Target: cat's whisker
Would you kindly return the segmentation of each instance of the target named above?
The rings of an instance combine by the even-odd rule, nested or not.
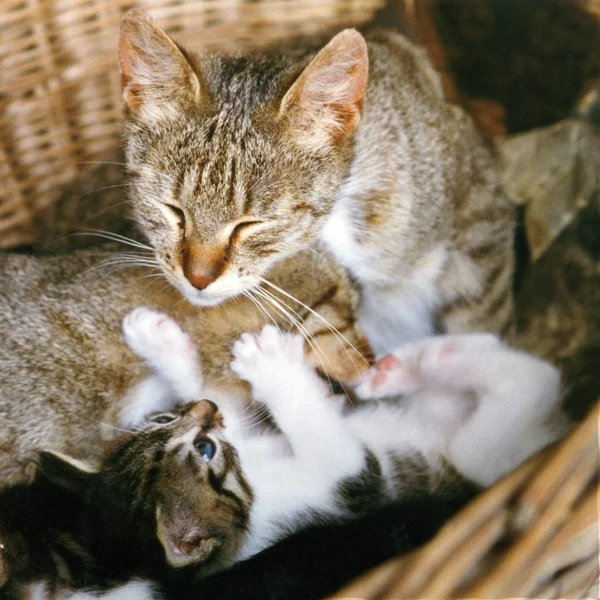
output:
[[[276,320],[271,314],[267,308],[262,305],[259,298],[255,297],[252,290],[247,290],[242,293],[258,308],[258,309],[263,315],[269,319],[278,330],[281,334],[281,330]]]
[[[311,334],[305,326],[300,324],[302,318],[300,314],[284,301],[277,297],[267,290],[261,288],[261,290],[267,294],[272,298],[286,307],[289,311],[293,312],[297,319],[298,326],[301,326],[308,336],[313,340],[315,345],[311,346],[319,358],[322,366],[325,372],[325,367],[321,358],[323,355],[331,368],[331,371],[335,373],[337,379],[339,379],[337,372],[330,362],[326,353],[321,350],[313,334]],[[305,334],[304,338],[309,341]],[[331,380],[330,385],[331,387]]]
[[[157,263],[142,259],[128,258],[116,258],[101,262],[94,267],[101,268],[113,265],[143,266],[151,266],[158,267]]]
[[[276,308],[290,321],[301,334],[306,341],[310,346],[319,360],[324,374],[327,378],[332,392],[335,392],[328,374],[328,371],[323,360],[323,356],[329,365],[331,371],[338,377],[335,369],[329,360],[326,354],[320,349],[313,336],[300,321],[292,316],[289,311],[282,306],[280,299],[276,298],[265,289],[258,288],[253,291],[259,294],[264,294],[264,299],[270,302]]]
[[[110,165],[114,165],[127,166],[126,163],[122,162],[110,161],[77,161],[73,164],[87,165],[85,164],[92,165],[90,164]]]
[[[142,260],[130,259],[121,259],[113,258],[95,265],[84,271],[83,274],[88,274],[100,270],[108,270],[104,273],[108,275],[116,270],[120,268],[132,268],[136,267],[151,268],[159,268],[155,262],[146,262]],[[116,267],[116,269],[109,269],[109,267]]]
[[[117,184],[103,187],[86,192],[76,197],[78,198],[82,198],[86,196],[91,194],[96,193],[110,189],[130,187],[135,187],[135,184],[131,183],[120,183],[122,184]]]
[[[353,344],[326,319],[313,309],[295,297],[263,277],[258,278],[264,283],[295,302],[302,306],[321,321],[339,340],[341,338],[345,343],[344,347],[348,355],[358,374],[360,374],[360,371],[356,365],[354,358],[347,348],[347,346],[351,347],[358,354],[365,364],[369,365],[368,361],[366,360]]]
[[[90,221],[103,214],[113,209],[121,206],[127,204],[133,204],[132,200],[128,199],[123,200],[123,201],[113,204],[102,209],[86,217],[86,221]]]
[[[111,241],[123,243],[143,250],[154,252],[154,248],[139,241],[113,232],[103,230],[82,228],[81,231],[71,235],[90,235],[107,239]]]
[[[322,351],[315,338],[308,330],[307,328],[300,323],[300,319],[297,320],[292,318],[289,314],[284,311],[284,315],[288,318],[310,346],[320,363],[322,373],[327,380],[332,393],[335,393],[334,388],[329,373],[331,372],[335,374],[335,378],[340,379],[336,369],[331,363],[327,354]],[[329,366],[329,370],[325,367],[325,360]]]

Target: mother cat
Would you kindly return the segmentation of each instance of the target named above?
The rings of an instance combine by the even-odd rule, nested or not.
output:
[[[365,39],[353,29],[342,32],[317,53],[301,49],[275,55],[230,57],[198,55],[180,48],[142,10],[129,11],[122,23],[119,53],[126,110],[125,146],[134,210],[168,278],[195,305],[213,305],[256,286],[273,264],[319,241],[327,246],[363,287],[360,325],[378,354],[439,331],[485,330],[509,334],[512,316],[513,224],[511,206],[500,190],[489,153],[465,112],[444,100],[439,79],[423,53],[399,35],[380,33]]]

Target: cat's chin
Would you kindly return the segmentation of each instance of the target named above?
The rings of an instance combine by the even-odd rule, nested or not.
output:
[[[209,307],[217,306],[242,294],[243,290],[241,289],[238,291],[225,294],[207,294],[200,292],[195,293],[185,289],[181,291],[187,300],[187,301],[196,306]]]

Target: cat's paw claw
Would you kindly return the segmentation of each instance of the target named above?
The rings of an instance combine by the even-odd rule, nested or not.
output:
[[[123,319],[123,332],[126,343],[138,356],[150,360],[158,353],[164,355],[165,353],[188,356],[196,354],[195,344],[189,335],[183,332],[175,320],[163,313],[143,307],[135,309]]]

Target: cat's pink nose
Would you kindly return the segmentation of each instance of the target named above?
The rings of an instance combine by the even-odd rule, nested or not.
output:
[[[216,278],[208,275],[192,273],[185,273],[185,275],[188,280],[196,289],[203,290],[216,280]]]

